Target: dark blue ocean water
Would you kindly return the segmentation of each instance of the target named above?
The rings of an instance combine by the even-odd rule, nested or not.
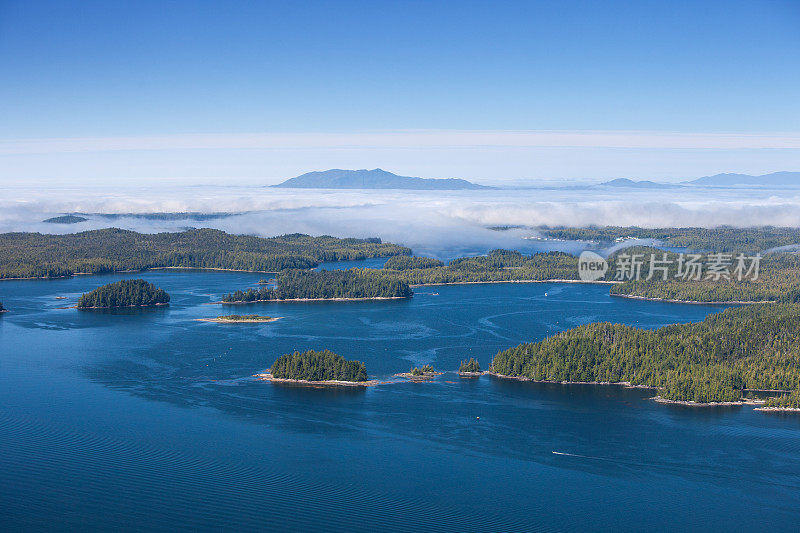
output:
[[[550,385],[513,382],[490,378],[462,379],[448,372],[431,383],[400,383],[364,389],[307,389],[254,381],[250,376],[267,368],[283,352],[325,347],[365,362],[370,374],[381,379],[423,363],[455,371],[459,360],[474,355],[485,368],[497,350],[591,321],[610,320],[647,327],[701,319],[719,307],[654,303],[611,298],[606,287],[562,284],[498,284],[419,288],[411,301],[259,304],[225,310],[286,317],[271,324],[220,325],[192,320],[221,314],[221,305],[208,305],[227,291],[254,285],[264,275],[220,272],[155,271],[140,275],[81,276],[58,281],[0,281],[0,298],[11,311],[0,319],[0,512],[3,530],[174,530],[513,531],[596,529],[795,530],[800,516],[800,416],[756,413],[749,407],[695,409],[654,404],[647,391],[608,386]],[[144,277],[170,292],[173,302],[167,308],[105,312],[67,309],[82,292],[124,277]]]

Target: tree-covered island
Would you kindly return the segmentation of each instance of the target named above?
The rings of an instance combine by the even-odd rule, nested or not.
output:
[[[311,350],[282,355],[275,361],[267,374],[260,374],[256,376],[264,380],[295,382],[310,384],[342,384],[371,385],[376,383],[369,381],[364,363],[357,361],[350,361],[329,350],[325,349],[321,351]]]
[[[142,279],[134,279],[132,280],[125,280],[105,285],[81,296],[77,304],[77,309],[106,308],[137,307],[163,305],[169,303],[170,297],[165,291]]]
[[[481,368],[477,360],[471,357],[469,360],[462,360],[459,367],[458,372],[460,376],[467,377],[479,376],[482,372]]]
[[[263,287],[256,289],[241,290],[225,295],[222,299],[222,303],[245,303],[263,301],[288,300],[333,300],[407,298],[414,295],[407,282],[397,279],[379,275],[366,269],[352,269],[348,270],[324,270],[318,271],[286,270],[279,274],[276,287]]]
[[[697,323],[668,326],[653,330],[645,330],[620,324],[596,323],[577,327],[535,343],[523,344],[500,352],[494,357],[490,371],[500,376],[547,382],[614,383],[656,388],[661,398],[672,401],[697,403],[740,402],[744,389],[799,391],[800,384],[800,304],[777,303],[731,308]]]
[[[430,380],[443,373],[436,371],[433,365],[427,364],[420,367],[412,367],[409,372],[396,374],[397,377],[401,377],[409,379],[413,381]]]

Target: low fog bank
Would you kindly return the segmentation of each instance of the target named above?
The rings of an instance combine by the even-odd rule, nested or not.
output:
[[[107,189],[14,190],[5,192],[0,199],[0,232],[35,231],[46,233],[66,233],[113,226],[143,232],[179,231],[188,227],[211,227],[230,232],[269,236],[298,232],[316,235],[326,234],[342,237],[377,237],[411,247],[415,252],[447,259],[459,255],[479,253],[498,247],[526,250],[555,249],[577,252],[575,243],[542,242],[529,239],[537,236],[536,230],[492,231],[489,226],[539,226],[634,225],[647,227],[686,226],[712,227],[721,225],[744,226],[770,225],[800,227],[800,195],[779,196],[769,192],[727,190],[721,191],[614,191],[524,190],[472,191],[350,191],[282,190],[253,187],[204,187],[148,188]],[[95,217],[85,222],[67,225],[43,223],[46,218],[72,212],[89,213],[229,212],[236,215],[210,220],[152,220],[130,217],[111,220]]]

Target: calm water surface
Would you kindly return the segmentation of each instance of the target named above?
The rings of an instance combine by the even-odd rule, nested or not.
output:
[[[224,308],[208,304],[233,289],[251,287],[264,275],[220,272],[155,271],[141,275],[81,276],[65,280],[0,282],[0,298],[11,311],[0,319],[0,511],[4,530],[83,529],[369,531],[378,530],[515,531],[593,529],[795,530],[800,516],[800,416],[759,414],[748,407],[696,409],[660,406],[648,400],[650,392],[616,387],[566,386],[511,382],[489,378],[461,379],[449,372],[431,383],[382,385],[364,390],[311,389],[256,382],[249,376],[265,369],[283,352],[325,347],[365,362],[371,375],[382,379],[426,362],[444,370],[455,370],[460,360],[474,355],[485,368],[498,350],[587,322],[610,320],[646,327],[700,320],[720,307],[666,304],[611,298],[607,287],[563,284],[501,284],[419,288],[412,300],[387,302],[260,304]],[[173,295],[168,309],[83,312],[59,307],[73,304],[81,293],[117,279],[142,276]],[[223,325],[193,321],[223,312],[249,312],[285,317],[271,324]]]

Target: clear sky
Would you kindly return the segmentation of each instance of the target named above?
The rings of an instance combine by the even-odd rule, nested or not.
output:
[[[337,2],[75,1],[0,0],[0,183],[11,186],[20,180],[85,182],[118,179],[272,182],[301,172],[332,167],[380,167],[406,174],[491,180],[630,177],[679,178],[721,171],[765,172],[800,168],[800,1],[657,1],[437,2],[341,1]]]

